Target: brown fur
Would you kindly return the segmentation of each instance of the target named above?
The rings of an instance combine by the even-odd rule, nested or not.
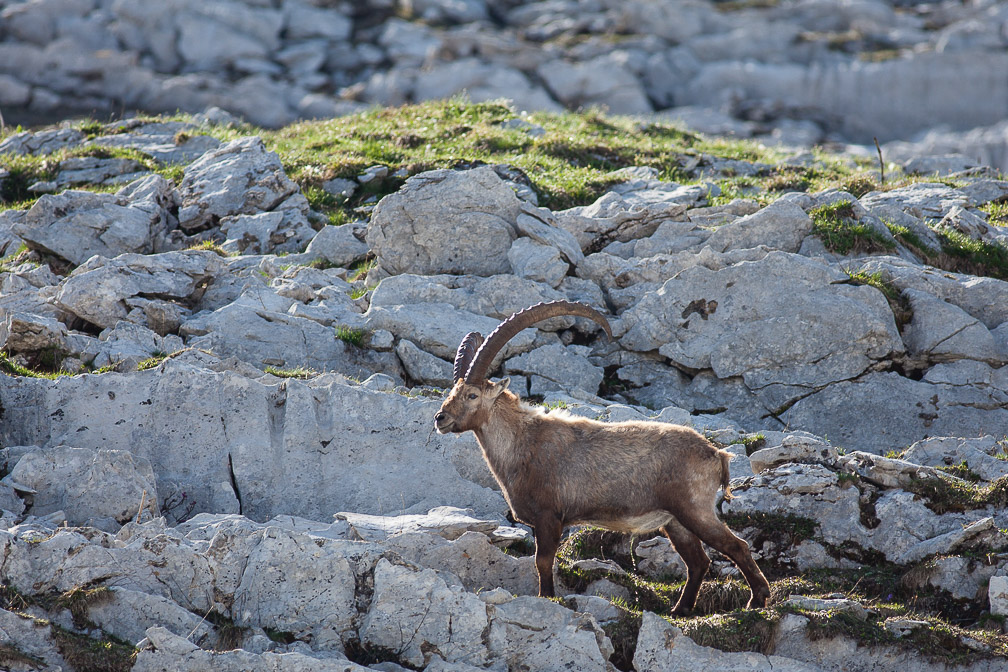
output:
[[[689,428],[665,423],[638,421],[603,423],[556,411],[549,413],[526,405],[507,389],[507,379],[499,383],[487,381],[472,385],[458,381],[434,418],[439,433],[473,431],[516,519],[533,527],[536,543],[536,561],[541,596],[554,596],[553,563],[564,527],[590,523],[621,532],[643,532],[661,528],[687,564],[688,580],[674,611],[679,615],[691,612],[710,561],[702,547],[701,540],[731,558],[744,574],[752,592],[749,607],[764,607],[769,596],[769,584],[753,560],[747,544],[732,533],[715,515],[716,494],[720,486],[730,498],[728,464],[730,454],[711,445],[702,435]]]

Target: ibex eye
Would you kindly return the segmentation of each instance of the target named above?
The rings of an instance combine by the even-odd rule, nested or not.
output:
[[[468,397],[470,400],[474,400],[478,398],[478,394],[474,393],[470,393]]]

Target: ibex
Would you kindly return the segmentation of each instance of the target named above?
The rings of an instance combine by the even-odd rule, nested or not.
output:
[[[678,615],[690,614],[711,561],[700,543],[705,542],[734,561],[750,586],[749,608],[765,607],[770,594],[769,583],[754,561],[747,543],[734,535],[715,513],[716,495],[720,486],[730,498],[728,461],[730,454],[711,445],[702,435],[687,427],[649,421],[606,423],[574,416],[562,411],[548,412],[525,404],[508,389],[508,377],[495,384],[486,378],[495,356],[516,333],[542,320],[569,314],[593,319],[612,337],[607,318],[585,304],[563,301],[541,303],[509,316],[485,340],[475,331],[464,336],[454,361],[454,385],[434,419],[438,433],[473,432],[515,518],[533,528],[540,597],[554,597],[553,565],[564,528],[585,523],[624,533],[642,533],[661,529],[687,565],[687,581],[673,612]]]

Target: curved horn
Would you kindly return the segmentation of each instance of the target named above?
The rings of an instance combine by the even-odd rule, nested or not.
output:
[[[463,339],[458,347],[454,362],[453,373],[453,382],[456,382],[464,376],[468,370],[473,359],[483,342],[483,338],[481,334],[477,332],[469,332]]]
[[[609,338],[612,339],[611,328],[606,318],[600,313],[586,304],[561,300],[537,304],[513,314],[498,325],[479,348],[465,376],[466,383],[475,384],[484,380],[495,357],[508,341],[522,330],[540,321],[555,317],[568,315],[584,317],[591,319],[603,327]]]

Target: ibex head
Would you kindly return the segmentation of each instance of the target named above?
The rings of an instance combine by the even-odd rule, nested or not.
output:
[[[496,384],[486,379],[494,359],[510,339],[524,329],[542,320],[565,315],[586,317],[600,324],[612,339],[611,329],[605,317],[594,309],[584,304],[566,301],[555,301],[537,304],[513,314],[498,325],[485,341],[479,333],[471,332],[464,337],[458,349],[454,364],[454,386],[435,417],[435,427],[439,433],[468,431],[481,425],[498,397],[507,389],[509,380],[505,379]]]

